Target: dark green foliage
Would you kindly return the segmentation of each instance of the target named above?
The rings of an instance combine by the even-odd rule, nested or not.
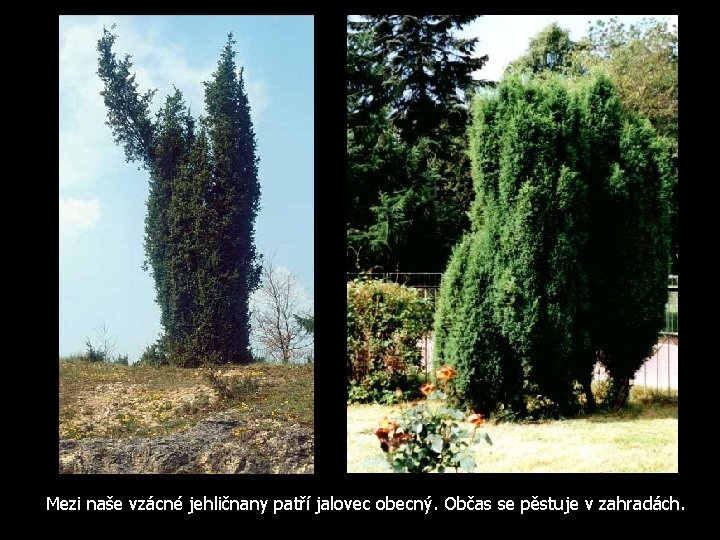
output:
[[[250,116],[250,108],[244,84],[243,71],[237,72],[232,46],[235,42],[230,34],[212,81],[205,83],[205,97],[208,116],[206,122],[213,153],[213,180],[207,197],[209,206],[213,209],[209,217],[208,229],[202,232],[214,240],[212,252],[204,254],[212,260],[211,273],[204,283],[212,282],[213,288],[207,312],[211,315],[218,305],[221,316],[209,316],[205,333],[213,338],[211,350],[228,363],[243,363],[252,360],[249,345],[249,298],[260,282],[260,267],[254,243],[254,222],[259,209],[260,187],[257,175],[256,141]]]
[[[678,145],[678,37],[676,26],[669,27],[668,23],[645,17],[635,24],[625,25],[615,17],[605,21],[599,20],[589,25],[587,35],[576,41],[569,40],[569,34],[554,23],[545,28],[530,40],[527,54],[511,63],[507,71],[525,71],[541,75],[545,72],[552,71],[575,75],[588,74],[594,67],[603,66],[612,81],[623,108],[629,113],[638,113],[648,118],[659,135],[666,137],[670,146],[675,170],[669,198],[670,212],[672,273],[677,274],[678,256],[678,187],[677,167]]]
[[[483,66],[488,58],[471,56],[478,39],[460,39],[453,33],[474,20],[476,16],[447,15],[443,16],[372,15],[348,24],[347,88],[348,164],[348,241],[347,270],[354,272],[380,267],[385,270],[442,271],[452,248],[469,225],[468,212],[473,196],[465,134],[467,119],[466,97],[478,83],[471,74]]]
[[[384,97],[392,107],[392,117],[406,141],[414,142],[438,129],[443,122],[447,122],[456,133],[465,129],[466,112],[462,100],[457,91],[470,91],[474,84],[472,73],[482,68],[488,59],[487,55],[478,58],[472,55],[478,39],[460,39],[453,33],[475,20],[477,16],[469,15],[369,15],[362,22],[348,23],[351,29],[359,30],[368,43],[371,59],[377,70],[391,85],[389,90],[377,97]]]
[[[628,396],[629,380],[642,365],[643,359],[651,355],[659,330],[664,326],[669,252],[667,188],[670,181],[668,149],[660,144],[648,122],[629,118],[623,125],[620,138],[621,160],[615,166],[608,182],[607,210],[614,217],[607,230],[608,244],[617,262],[613,269],[615,293],[597,295],[593,307],[597,310],[593,318],[598,328],[595,333],[596,346],[602,353],[602,360],[612,378],[620,384],[617,406],[623,405]],[[603,282],[611,282],[609,276]]]
[[[463,401],[479,412],[486,414],[492,412],[498,402],[518,404],[521,398],[522,378],[522,357],[511,350],[508,338],[502,334],[499,317],[495,317],[492,273],[493,267],[491,252],[493,231],[488,228],[484,228],[475,234],[466,237],[467,249],[461,245],[452,258],[450,265],[453,271],[443,278],[435,324],[436,332],[442,337],[435,344],[435,357],[432,365],[438,366],[447,364],[455,368],[457,373],[448,390],[453,401]]]
[[[135,80],[135,75],[131,73],[132,64],[130,55],[126,55],[122,61],[118,61],[112,49],[117,36],[104,28],[103,37],[98,41],[99,63],[98,73],[105,87],[100,93],[108,110],[108,119],[106,123],[112,130],[116,143],[123,146],[127,161],[140,161],[149,169],[155,157],[154,139],[155,127],[150,118],[149,106],[156,90],[150,90],[144,94],[139,94]]]
[[[475,101],[474,123],[470,133],[476,196],[472,214],[473,230],[456,248],[443,278],[435,321],[435,364],[451,364],[459,371],[453,385],[456,397],[487,413],[499,406],[518,414],[571,414],[578,405],[574,382],[583,384],[591,407],[590,378],[597,350],[613,376],[622,378],[636,371],[656,340],[664,312],[668,259],[666,190],[669,161],[652,129],[624,116],[610,80],[600,74],[575,87],[563,79],[547,75],[541,79],[507,78],[494,94]]]
[[[108,111],[108,125],[112,128],[116,142],[124,147],[127,161],[141,161],[150,174],[145,231],[146,268],[152,271],[164,332],[161,351],[153,346],[142,356],[150,363],[170,363],[181,366],[195,366],[205,363],[242,363],[251,361],[249,346],[249,296],[259,283],[260,269],[254,243],[254,223],[259,206],[260,187],[257,176],[256,145],[242,73],[237,71],[232,48],[234,41],[230,35],[212,79],[206,83],[206,116],[201,122],[202,128],[197,135],[195,122],[178,89],[168,96],[152,122],[149,116],[149,105],[154,92],[138,93],[129,56],[119,63],[111,49],[117,36],[106,30],[98,43],[99,59],[98,73],[104,84],[103,95]]]
[[[167,354],[165,340],[161,338],[155,343],[146,347],[139,360],[133,365],[138,366],[148,365],[146,366],[158,367],[170,364]]]
[[[147,212],[145,220],[145,246],[146,258],[144,269],[151,268],[155,283],[158,304],[161,312],[161,323],[171,337],[177,335],[176,321],[177,305],[174,290],[177,286],[173,279],[178,279],[171,269],[175,258],[174,251],[181,247],[172,242],[178,240],[178,231],[171,235],[171,227],[175,218],[173,211],[178,207],[174,201],[183,187],[179,177],[186,161],[194,138],[194,123],[185,106],[180,91],[176,89],[173,95],[167,96],[165,104],[158,112],[155,127],[156,135],[153,148],[154,157],[151,163]],[[186,219],[192,219],[191,212]]]
[[[107,362],[107,355],[102,351],[94,347],[93,346],[89,338],[86,341],[86,351],[83,360],[90,362]]]
[[[293,317],[295,321],[299,324],[306,333],[310,334],[314,334],[314,314],[294,314]]]

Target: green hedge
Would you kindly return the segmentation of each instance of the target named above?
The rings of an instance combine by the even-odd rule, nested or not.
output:
[[[374,379],[376,386],[379,371],[385,371],[389,374],[406,373],[410,368],[420,366],[421,352],[417,346],[418,341],[432,329],[433,304],[430,299],[422,297],[418,290],[378,280],[365,280],[359,279],[347,284],[347,379],[348,387],[361,385],[365,379],[375,374]],[[415,380],[411,377],[400,377],[396,376],[382,378],[392,384],[404,379]]]

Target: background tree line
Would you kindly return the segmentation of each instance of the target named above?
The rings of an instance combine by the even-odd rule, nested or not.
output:
[[[477,39],[460,39],[453,34],[478,17],[454,15],[441,16],[371,15],[347,22],[347,143],[348,165],[347,178],[348,240],[347,271],[352,272],[378,267],[386,271],[442,272],[453,245],[469,224],[467,213],[473,194],[466,148],[467,102],[478,82],[473,80],[472,73],[484,65],[488,58],[472,56]]]
[[[488,56],[473,56],[478,39],[459,39],[456,33],[479,17],[475,16],[444,16],[372,15],[347,19],[347,50],[347,272],[357,272],[379,267],[386,271],[443,272],[452,248],[470,228],[469,210],[474,197],[467,146],[468,110],[472,96],[483,88],[491,87],[497,82],[475,79],[473,74],[487,62]],[[537,77],[548,71],[580,77],[594,67],[603,66],[617,89],[623,109],[646,116],[660,135],[671,144],[674,172],[670,204],[672,273],[678,273],[677,196],[677,28],[671,28],[664,22],[649,18],[627,27],[616,19],[589,24],[587,35],[574,42],[567,31],[554,23],[529,40],[527,53],[510,64],[506,73],[523,72]]]

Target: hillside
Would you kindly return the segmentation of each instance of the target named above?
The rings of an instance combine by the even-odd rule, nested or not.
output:
[[[260,363],[242,366],[191,369],[138,367],[79,361],[60,362],[60,473],[312,473],[314,469],[313,405],[314,401],[313,365],[285,365]]]

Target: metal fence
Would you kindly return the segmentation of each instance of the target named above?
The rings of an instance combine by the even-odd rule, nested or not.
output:
[[[668,299],[665,312],[665,324],[659,334],[658,342],[655,348],[653,356],[649,357],[643,365],[636,373],[633,381],[634,385],[670,391],[678,389],[678,340],[679,336],[678,317],[678,275],[668,275]],[[374,279],[393,282],[419,289],[424,297],[430,297],[434,301],[439,290],[442,273],[390,272],[388,273],[347,273],[347,280],[351,281],[357,278]],[[422,350],[423,366],[426,370],[431,369],[432,347],[433,347],[432,336],[425,336],[417,345]],[[602,379],[606,377],[605,369],[599,364],[595,367],[594,375],[596,379]]]
[[[679,337],[678,314],[678,275],[670,275],[668,281],[668,299],[665,312],[665,324],[660,334],[653,356],[649,357],[643,365],[635,374],[634,385],[658,390],[666,390],[670,392],[678,389],[678,345]]]

